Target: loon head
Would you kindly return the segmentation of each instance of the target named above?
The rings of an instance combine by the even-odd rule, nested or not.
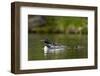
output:
[[[43,39],[45,40],[40,40],[42,41],[46,44],[51,44],[51,42],[47,39]]]

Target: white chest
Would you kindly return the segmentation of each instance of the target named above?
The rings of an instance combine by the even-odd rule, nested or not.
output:
[[[47,53],[48,49],[48,47],[46,46],[44,46],[44,53]]]

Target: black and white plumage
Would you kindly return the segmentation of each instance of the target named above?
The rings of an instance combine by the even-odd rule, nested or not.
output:
[[[65,48],[65,46],[64,45],[60,45],[56,43],[52,42],[51,42],[47,39],[43,40],[42,40],[45,44],[44,48],[42,49],[44,49],[44,53],[51,52],[57,51],[55,52],[62,50],[66,49]]]

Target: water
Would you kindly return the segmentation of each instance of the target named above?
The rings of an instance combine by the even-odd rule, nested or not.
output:
[[[79,35],[75,34],[77,35],[62,34],[29,34],[28,37],[28,60],[48,60],[63,59],[73,59],[86,58],[88,57],[87,44],[87,35]],[[62,52],[62,50],[58,52],[51,52],[53,53],[49,52],[51,53],[48,52],[47,54],[45,54],[43,49],[44,45],[44,43],[40,41],[46,38],[50,39],[49,40],[65,46],[66,46],[64,50]]]

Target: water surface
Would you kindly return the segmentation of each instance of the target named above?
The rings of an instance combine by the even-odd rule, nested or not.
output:
[[[74,34],[32,34],[32,33],[28,35],[28,60],[47,60],[62,59],[73,59],[86,58],[88,57],[87,44],[87,35],[82,35],[76,34],[72,35]],[[44,54],[44,49],[43,51],[44,43],[40,41],[46,38],[48,38],[50,41],[55,42],[62,45],[66,46],[65,50],[57,52],[50,53],[46,54]]]

